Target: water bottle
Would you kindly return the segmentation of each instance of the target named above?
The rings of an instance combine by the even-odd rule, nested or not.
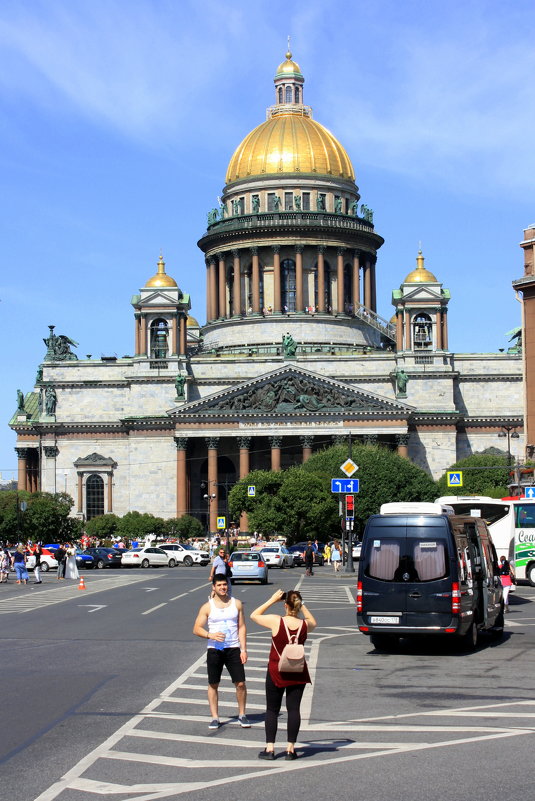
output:
[[[213,633],[217,632],[224,633],[226,639],[228,632],[227,626],[223,623],[217,626],[217,628],[213,630]],[[225,647],[225,641],[214,640],[211,641],[216,650],[223,650]]]

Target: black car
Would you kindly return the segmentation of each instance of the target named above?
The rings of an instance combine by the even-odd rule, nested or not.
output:
[[[82,552],[93,557],[95,568],[100,569],[107,567],[121,567],[122,559],[121,552],[118,552],[116,548],[100,547],[91,547]]]
[[[307,548],[308,542],[300,542],[288,548],[288,551],[293,555],[294,561],[294,565],[298,566],[302,566],[304,562],[302,555]],[[325,558],[322,550],[324,546],[321,542],[319,546],[321,550],[317,550],[315,545],[313,543],[314,555],[314,565],[323,566]]]

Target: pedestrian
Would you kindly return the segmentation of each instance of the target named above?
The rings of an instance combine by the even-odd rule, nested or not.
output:
[[[218,693],[223,667],[226,667],[235,686],[238,709],[238,722],[242,728],[250,728],[250,723],[246,715],[246,700],[247,696],[244,667],[247,661],[246,638],[246,628],[241,601],[233,598],[228,594],[228,584],[226,575],[216,573],[213,578],[213,596],[199,610],[193,629],[195,635],[208,640],[207,649],[208,699],[211,718],[209,729],[215,730],[220,727],[218,707]]]
[[[305,566],[305,576],[313,576],[314,554],[314,550],[311,541],[307,541],[307,546],[303,554],[303,558]]]
[[[67,546],[66,552],[66,556],[65,579],[79,580],[79,573],[76,562],[76,552],[75,548],[71,546]]]
[[[295,590],[287,592],[278,589],[266,602],[253,611],[250,617],[257,624],[271,630],[272,639],[265,684],[266,694],[266,708],[265,723],[266,745],[264,750],[259,753],[260,759],[274,760],[274,746],[278,724],[278,718],[284,694],[286,693],[287,725],[287,746],[285,760],[293,760],[297,758],[295,747],[301,722],[300,705],[306,684],[311,683],[306,661],[303,665],[303,670],[299,672],[280,672],[279,667],[280,655],[287,644],[292,641],[304,645],[308,633],[316,628],[316,620],[303,603],[301,594]],[[269,608],[279,602],[284,602],[284,617],[277,614],[265,614]],[[300,612],[304,617],[297,626]]]
[[[4,547],[1,554],[0,559],[0,583],[7,583],[8,581],[10,569],[12,565],[12,559],[11,555],[6,547]]]
[[[340,571],[341,559],[341,555],[340,544],[338,540],[335,540],[332,546],[331,553],[331,561],[333,565],[334,572],[336,573]]]
[[[43,551],[40,543],[38,543],[35,548],[34,551],[35,562],[34,567],[34,584],[38,584],[42,583],[41,576],[40,578],[41,559]]]
[[[331,558],[331,547],[329,543],[327,543],[324,548],[324,554],[325,560],[330,566]]]
[[[23,545],[19,544],[14,554],[13,563],[17,576],[16,584],[27,584],[29,578],[26,566],[26,554]]]
[[[507,614],[509,611],[509,604],[508,600],[511,587],[514,583],[515,577],[510,563],[503,554],[500,558],[499,571],[499,575],[503,590],[504,610]]]
[[[58,566],[57,580],[62,580],[65,578],[66,560],[66,550],[61,544],[55,551],[54,555],[57,562]]]

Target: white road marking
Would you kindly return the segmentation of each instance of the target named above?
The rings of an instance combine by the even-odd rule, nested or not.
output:
[[[91,607],[88,609],[88,613],[93,613],[99,610],[107,607],[107,605],[98,605],[82,604],[78,604],[79,607]]]
[[[167,605],[167,601],[153,607],[152,608],[141,613],[143,615],[147,615]]]

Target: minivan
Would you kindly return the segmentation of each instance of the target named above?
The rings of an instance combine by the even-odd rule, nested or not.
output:
[[[498,635],[503,634],[504,620],[503,596],[495,548],[485,522],[480,518],[454,514],[452,507],[434,503],[404,503],[383,503],[379,514],[371,516],[366,525],[363,537],[357,589],[357,620],[360,631],[369,636],[374,646],[381,649],[387,648],[403,637],[427,635],[443,635],[457,638],[465,649],[475,648],[480,630],[488,630]]]

